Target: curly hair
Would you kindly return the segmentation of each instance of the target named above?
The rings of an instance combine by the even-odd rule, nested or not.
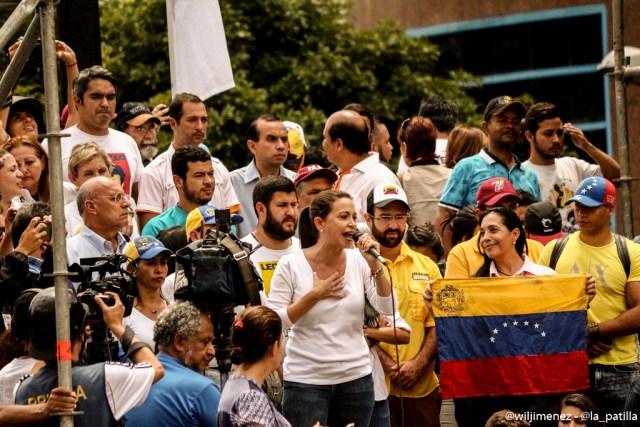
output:
[[[200,319],[201,310],[191,302],[179,301],[167,307],[159,316],[154,327],[154,339],[159,352],[171,346],[174,339],[178,334],[182,335],[187,341],[191,341],[199,333],[201,320]]]

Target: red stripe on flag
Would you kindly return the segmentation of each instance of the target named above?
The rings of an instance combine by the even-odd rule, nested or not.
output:
[[[576,351],[576,352],[542,355],[500,357],[473,359],[453,361],[441,361],[440,369],[441,373],[441,388],[443,399],[488,396],[521,395],[572,392],[589,388],[588,356],[586,351]]]

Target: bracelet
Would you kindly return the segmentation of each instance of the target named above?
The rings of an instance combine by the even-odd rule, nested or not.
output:
[[[126,352],[125,357],[129,358],[129,356],[141,349],[143,348],[147,348],[153,352],[150,345],[146,343],[141,341],[137,341],[130,346],[128,351]]]
[[[77,60],[71,64],[66,64],[66,67],[69,68],[70,68],[78,64]]]
[[[122,336],[121,340],[122,347],[124,352],[127,354],[131,346],[131,341],[133,340],[134,336],[134,332],[128,325],[126,328],[125,326],[125,331]]]
[[[374,271],[371,271],[370,273],[370,277],[377,277],[383,274],[383,268],[381,267]]]

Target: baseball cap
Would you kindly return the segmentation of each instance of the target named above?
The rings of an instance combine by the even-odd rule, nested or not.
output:
[[[174,254],[171,250],[165,247],[163,243],[151,236],[140,236],[133,239],[128,243],[123,252],[128,258],[126,264],[128,265],[132,262],[138,259],[143,259],[147,260],[153,258],[159,254],[163,253],[167,253],[169,256]]]
[[[152,115],[150,109],[144,104],[136,102],[128,102],[122,105],[122,109],[118,112],[115,120],[117,128],[120,128],[122,124],[126,122],[127,124],[135,127],[140,126],[150,119],[154,121],[156,124],[160,125],[161,123],[160,119]]]
[[[56,360],[57,357],[56,332],[55,299],[55,288],[51,287],[41,290],[33,299],[29,307],[29,333],[30,337],[29,354],[34,358],[40,360]],[[69,300],[70,309],[69,314],[71,340],[74,341],[80,332],[84,330],[84,326],[86,317],[86,311],[85,307],[78,299],[72,289],[66,289]]]
[[[312,177],[317,176],[325,176],[332,183],[336,182],[338,178],[337,174],[329,168],[325,168],[319,165],[315,164],[311,164],[303,167],[298,170],[298,173],[294,180],[294,185],[297,186],[301,182]]]
[[[615,207],[616,191],[615,186],[608,180],[602,177],[597,176],[584,179],[581,183],[579,187],[575,192],[573,197],[568,200],[565,204],[565,206],[573,202],[578,202],[589,207],[597,207],[603,205],[605,205],[612,208]]]
[[[191,231],[199,229],[202,226],[206,224],[216,224],[215,211],[216,207],[209,205],[205,205],[194,209],[188,214],[185,227],[187,238],[189,238]],[[240,215],[232,214],[231,217],[231,225],[236,225],[242,223],[244,219]]]
[[[383,183],[376,186],[367,196],[367,212],[371,212],[374,207],[380,208],[384,207],[390,203],[396,201],[400,201],[405,205],[407,209],[410,209],[407,197],[403,189],[395,184],[387,184]]]
[[[477,192],[476,201],[479,208],[486,206],[494,206],[502,199],[510,196],[520,199],[511,183],[507,178],[501,177],[494,177],[486,180],[481,184]]]
[[[283,121],[283,123],[288,132],[289,148],[289,154],[286,162],[297,162],[301,158],[304,153],[304,149],[306,146],[306,141],[304,136],[304,132],[301,126],[295,122],[287,121]]]
[[[529,238],[540,242],[545,245],[555,239],[561,238],[564,234],[562,231],[562,218],[558,209],[550,202],[546,201],[531,204],[526,210],[524,220],[524,226],[529,234]]]
[[[484,120],[487,121],[494,115],[498,114],[508,108],[513,108],[523,118],[526,114],[526,108],[524,104],[520,101],[512,98],[508,96],[501,96],[491,100],[487,105],[485,111],[484,116]]]

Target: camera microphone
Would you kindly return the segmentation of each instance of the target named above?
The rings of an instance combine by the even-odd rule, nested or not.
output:
[[[367,252],[371,255],[375,257],[381,264],[385,265],[387,264],[386,259],[382,257],[374,247],[371,247]],[[359,231],[355,231],[352,236],[353,240],[357,243],[360,238],[363,234],[363,233]]]

